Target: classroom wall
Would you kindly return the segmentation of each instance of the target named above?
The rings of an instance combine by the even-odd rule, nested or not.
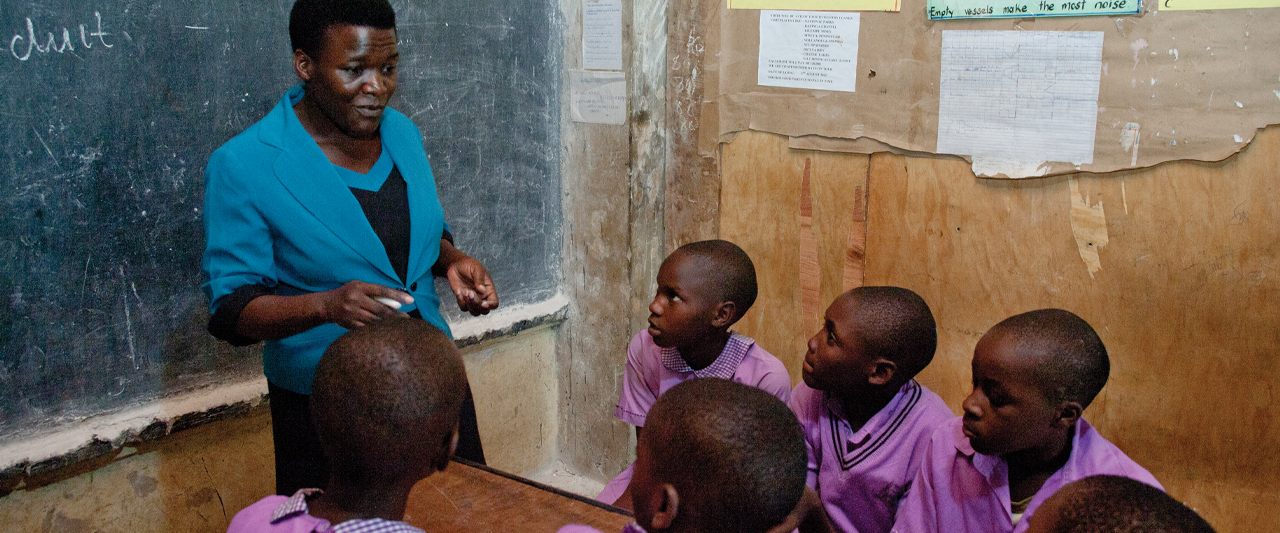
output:
[[[598,481],[609,480],[634,459],[634,437],[631,427],[613,417],[630,337],[645,325],[658,267],[664,255],[663,211],[667,133],[665,108],[667,3],[663,0],[632,0],[623,2],[623,65],[628,81],[629,126],[570,123],[568,110],[564,110],[564,247],[563,289],[572,306],[557,347],[560,388],[559,459],[568,469]],[[567,68],[581,67],[581,5],[579,0],[562,0],[561,7],[566,23],[564,62]]]
[[[786,138],[748,131],[722,147],[721,236],[740,243],[755,258],[763,294],[738,328],[785,361],[796,379],[806,340],[819,326],[817,318],[838,292],[858,284],[903,286],[920,293],[931,306],[939,325],[939,349],[933,364],[918,378],[957,411],[970,386],[969,364],[976,341],[991,326],[1009,315],[1044,307],[1067,308],[1091,322],[1109,349],[1113,368],[1109,383],[1085,415],[1099,430],[1224,533],[1280,530],[1280,517],[1267,511],[1280,503],[1280,456],[1273,452],[1280,443],[1276,390],[1280,387],[1280,329],[1280,193],[1274,170],[1280,161],[1280,128],[1265,129],[1245,151],[1221,163],[1177,162],[1141,170],[1100,175],[1086,174],[1017,181],[977,179],[960,159],[823,153],[788,149]],[[856,271],[865,238],[865,276]]]
[[[236,512],[274,491],[274,469],[269,408],[266,403],[238,404],[236,415],[121,451],[117,454],[28,480],[24,487],[0,498],[0,523],[5,531],[77,533],[98,531],[223,533]],[[476,402],[480,429],[488,463],[501,470],[527,475],[546,467],[555,457],[558,394],[554,353],[557,328],[544,326],[462,350]]]

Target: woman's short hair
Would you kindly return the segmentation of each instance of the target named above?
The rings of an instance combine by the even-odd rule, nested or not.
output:
[[[387,0],[298,0],[294,5],[290,15],[289,28],[292,50],[301,50],[314,59],[324,44],[324,36],[329,27],[341,25],[364,26],[380,29],[395,29],[395,11]]]

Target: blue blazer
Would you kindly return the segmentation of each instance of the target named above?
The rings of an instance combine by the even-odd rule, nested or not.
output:
[[[202,266],[206,281],[202,287],[215,312],[222,297],[245,285],[264,284],[283,296],[332,290],[354,279],[404,290],[412,295],[416,303],[400,309],[407,312],[418,308],[423,318],[449,335],[450,329],[440,313],[431,270],[438,258],[440,240],[445,224],[432,173],[416,126],[406,116],[387,107],[380,129],[382,141],[407,184],[410,212],[410,250],[406,281],[402,282],[392,267],[382,243],[370,225],[357,200],[295,114],[292,107],[303,97],[303,86],[289,90],[267,116],[216,150],[207,165],[204,221],[206,245]],[[309,395],[316,365],[325,348],[347,330],[334,324],[325,324],[291,337],[264,343],[264,371],[270,382],[295,392]]]

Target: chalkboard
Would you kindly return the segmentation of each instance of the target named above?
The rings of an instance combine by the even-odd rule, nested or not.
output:
[[[205,164],[212,151],[264,115],[294,83],[286,24],[292,1],[216,0],[209,2],[123,1],[0,2],[0,191],[0,440],[199,387],[261,373],[258,349],[232,349],[206,334],[207,303],[201,291],[202,209]],[[560,219],[559,153],[560,31],[559,11],[548,1],[475,0],[464,2],[395,2],[401,43],[400,84],[392,106],[410,116],[423,132],[444,208],[460,248],[482,260],[493,274],[504,304],[532,303],[555,294],[559,279]],[[453,297],[441,292],[448,309]]]

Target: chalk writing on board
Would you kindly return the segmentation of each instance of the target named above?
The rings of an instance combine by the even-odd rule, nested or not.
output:
[[[760,14],[760,43],[758,61],[758,85],[769,86],[854,92],[856,84],[858,41],[860,18],[859,13],[821,13],[798,11],[766,11]]]
[[[929,0],[927,6],[928,15],[931,20],[962,18],[990,18],[1107,15],[1116,15],[1137,14],[1141,6],[1141,0]]]
[[[1096,126],[1103,40],[1103,32],[965,31],[944,31],[942,42],[938,153],[1005,158],[1018,161],[1092,163]]]
[[[31,18],[26,18],[26,33],[15,34],[10,41],[9,49],[13,57],[21,61],[27,61],[35,51],[44,54],[53,52],[62,53],[74,52],[77,44],[87,50],[99,44],[106,48],[113,48],[114,44],[108,43],[107,37],[113,34],[104,31],[102,19],[100,12],[95,12],[96,30],[91,30],[87,24],[78,24],[78,41],[74,39],[72,30],[67,27],[63,27],[59,36],[55,31],[41,31],[38,35],[33,22]]]

